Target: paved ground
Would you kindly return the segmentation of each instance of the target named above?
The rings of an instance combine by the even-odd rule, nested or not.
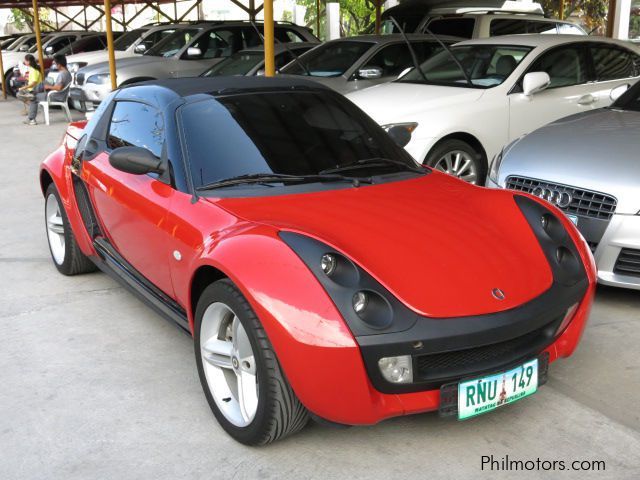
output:
[[[216,423],[203,397],[195,369],[191,340],[148,309],[102,273],[70,278],[58,275],[49,258],[42,216],[43,204],[37,181],[37,165],[60,141],[64,127],[61,113],[53,113],[53,126],[23,127],[17,103],[0,101],[0,355],[0,479],[83,479],[272,478],[276,479],[393,478],[439,479],[476,478],[513,478],[517,473],[498,473],[480,469],[482,455],[523,460],[605,460],[607,471],[594,473],[526,472],[526,478],[640,479],[640,292],[600,288],[593,315],[582,343],[574,357],[553,365],[549,384],[533,397],[476,420],[459,423],[425,415],[391,420],[372,427],[341,430],[312,425],[298,435],[266,448],[247,448],[230,440]]]

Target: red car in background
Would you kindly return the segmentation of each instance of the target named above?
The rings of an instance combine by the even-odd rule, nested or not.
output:
[[[262,445],[301,429],[309,418],[346,425],[369,425],[394,416],[433,411],[463,420],[526,397],[545,383],[550,363],[573,354],[585,326],[594,294],[595,270],[590,250],[572,223],[557,209],[538,198],[517,192],[479,188],[416,164],[401,147],[409,138],[401,126],[386,132],[344,97],[312,82],[289,78],[223,77],[146,82],[114,91],[100,106],[88,124],[71,124],[60,146],[41,164],[40,181],[44,196],[47,234],[54,265],[63,274],[72,275],[102,268],[194,337],[197,368],[207,401],[222,427],[239,442]]]

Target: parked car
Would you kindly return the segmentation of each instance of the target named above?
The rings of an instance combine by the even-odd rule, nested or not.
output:
[[[242,49],[263,44],[259,35],[263,25],[242,21],[211,22],[189,25],[176,25],[174,33],[139,56],[121,59],[117,64],[117,85],[122,86],[146,80],[195,76],[199,75],[205,70]],[[99,104],[111,90],[111,83],[108,61],[79,69],[76,75],[76,88],[71,89],[71,99],[88,106]],[[276,22],[275,27],[275,36],[281,42],[319,42],[308,28],[289,23]]]
[[[343,94],[351,91],[360,90],[396,79],[402,72],[413,65],[411,54],[402,35],[364,35],[328,41],[308,52],[281,69],[280,73],[288,75],[304,75]],[[442,49],[439,43],[430,36],[420,35],[407,35],[419,62],[423,62]],[[453,44],[461,39],[450,37],[441,37],[441,41],[446,44]]]
[[[19,67],[23,66],[23,60],[26,53],[36,54],[37,50],[35,35],[31,38],[25,41],[31,45],[26,52],[21,46],[16,50],[8,52],[3,52],[3,64],[5,71],[4,78],[7,83],[8,88],[8,92],[15,96],[18,88],[23,84],[24,80],[19,78],[22,75],[15,71],[15,67]],[[81,31],[61,31],[59,32],[53,32],[42,36],[42,43],[43,55],[46,55],[43,66],[46,71],[51,65],[53,55],[74,42],[86,36],[95,35],[95,32]]]
[[[437,35],[451,35],[467,39],[478,38],[485,38],[502,35],[517,34],[565,34],[586,35],[585,30],[571,22],[545,17],[540,3],[496,0],[484,0],[480,2],[471,2],[467,0],[447,2],[418,0],[406,2],[386,10],[382,16],[382,32],[387,33],[399,33],[391,18],[392,16],[406,32],[426,33],[427,29]]]
[[[17,40],[24,34],[12,34],[10,35],[4,35],[0,37],[0,48],[4,51],[10,51],[14,49],[13,45],[18,43]]]
[[[40,178],[45,200],[46,229],[53,263],[62,274],[71,275],[102,268],[194,336],[197,370],[207,400],[217,420],[234,439],[247,444],[265,444],[302,429],[309,417],[350,425],[372,424],[391,417],[435,410],[464,419],[530,395],[546,381],[549,363],[573,353],[584,328],[596,286],[592,255],[574,225],[555,207],[526,193],[478,188],[417,164],[399,145],[408,139],[401,128],[386,133],[338,92],[303,79],[240,76],[161,80],[120,88],[104,101],[88,123],[71,124],[61,146],[43,162]],[[446,256],[435,254],[446,245]]]
[[[33,34],[28,34],[20,37],[13,42],[7,49],[2,51],[2,59],[4,71],[0,80],[7,83],[5,84],[9,87],[10,85],[10,81],[13,75],[13,70],[15,66],[23,60],[25,55],[36,45],[36,36]],[[46,39],[45,35],[42,40]]]
[[[640,162],[637,157],[640,150],[640,83],[637,83],[609,107],[585,112],[567,117],[540,128],[506,147],[493,163],[487,185],[528,192],[543,198],[561,209],[571,218],[593,250],[598,269],[599,283],[627,288],[640,289]],[[624,84],[614,95],[625,89]]]
[[[242,50],[221,61],[203,73],[201,76],[208,77],[230,75],[243,75],[247,76],[260,75],[264,75],[264,61],[265,55],[264,48],[262,45]],[[274,49],[276,73],[279,73],[282,67],[294,60],[299,56],[320,44],[317,42],[298,42],[300,43],[280,44],[275,44]]]
[[[514,35],[462,42],[450,48],[469,76],[469,82],[449,53],[442,52],[423,63],[421,69],[427,80],[416,68],[393,83],[377,86],[365,91],[352,93],[348,96],[382,125],[402,124],[412,131],[412,139],[406,148],[417,161],[462,178],[472,183],[484,184],[489,161],[509,142],[545,124],[571,114],[610,105],[610,92],[621,85],[629,83],[640,76],[640,54],[630,43],[608,39],[566,35]]]

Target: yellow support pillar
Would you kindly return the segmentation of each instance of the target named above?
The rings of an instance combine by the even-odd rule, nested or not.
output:
[[[112,90],[115,90],[117,86],[116,71],[113,36],[111,14],[111,0],[104,0],[104,7],[106,28],[107,44],[109,62],[109,66],[111,85]]]
[[[274,28],[273,5],[273,0],[264,0],[264,39],[265,61],[265,76],[270,77],[275,76],[274,38]]]
[[[560,0],[559,3],[559,18],[560,20],[564,20],[565,0]]]
[[[34,31],[36,36],[38,59],[42,76],[44,80],[44,57],[42,49],[42,45],[39,14],[38,5],[38,0],[32,0],[33,11]]]

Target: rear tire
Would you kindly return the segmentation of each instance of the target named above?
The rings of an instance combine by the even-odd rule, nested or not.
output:
[[[307,423],[309,416],[307,411],[297,398],[282,371],[274,351],[259,320],[238,288],[229,279],[222,279],[208,286],[200,296],[196,309],[194,334],[196,363],[202,387],[210,407],[219,423],[229,435],[239,442],[248,445],[264,445],[301,430]]]
[[[46,190],[45,197],[45,223],[49,248],[53,262],[59,272],[68,276],[92,272],[98,269],[94,263],[82,252],[77,243],[55,185],[51,183]]]
[[[6,73],[4,80],[6,86],[6,90],[11,96],[16,97],[17,93],[17,89],[14,89],[11,85],[10,81],[12,78],[14,74],[13,70],[11,70]]]
[[[456,139],[447,139],[436,145],[428,154],[423,164],[461,179],[469,183],[480,185],[484,185],[487,169],[486,162],[483,155],[466,142]]]

